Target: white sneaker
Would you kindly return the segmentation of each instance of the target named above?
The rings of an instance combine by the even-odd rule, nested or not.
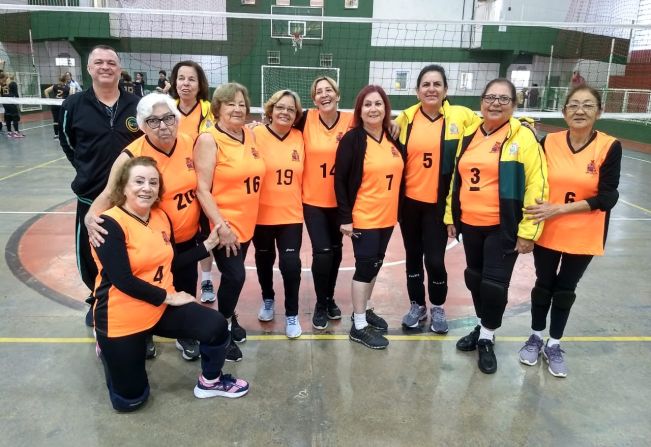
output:
[[[259,311],[258,316],[259,321],[267,322],[274,320],[274,305],[275,301],[272,299],[264,299]]]
[[[299,338],[302,334],[302,330],[297,316],[286,316],[286,336],[291,339]]]

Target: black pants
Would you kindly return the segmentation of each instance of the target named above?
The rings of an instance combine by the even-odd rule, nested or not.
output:
[[[250,241],[242,243],[236,256],[231,253],[229,257],[226,256],[225,248],[218,249],[214,248],[213,253],[216,264],[221,274],[220,284],[217,293],[218,310],[228,319],[233,316],[242,289],[246,278],[244,262]]]
[[[393,231],[393,227],[389,227],[378,229],[353,229],[355,235],[352,239],[353,248],[355,260],[355,272],[353,276],[353,280],[366,283],[372,282],[378,274],[383,262],[390,239]]]
[[[311,241],[313,261],[311,268],[314,284],[317,304],[325,305],[327,300],[333,298],[338,274],[342,258],[342,235],[336,208],[323,208],[304,204],[303,208],[305,223]]]
[[[76,221],[75,238],[77,266],[83,282],[93,292],[95,285],[95,280],[98,273],[98,269],[92,256],[88,233],[84,223],[84,219],[89,210],[92,203],[89,199],[78,198],[76,213]]]
[[[508,288],[515,263],[518,255],[516,251],[505,253],[502,246],[499,226],[478,227],[462,224],[463,244],[467,263],[466,282],[469,286],[473,299],[477,316],[481,319],[482,325],[489,329],[496,329],[501,326],[502,318],[508,299]],[[477,279],[468,281],[469,276]]]
[[[441,305],[445,303],[447,294],[447,273],[444,260],[448,238],[446,225],[436,217],[436,204],[422,202],[405,197],[402,210],[402,219],[400,224],[406,255],[407,289],[410,301],[414,301],[421,306],[425,305],[425,294],[423,260],[427,274],[428,293],[430,302],[435,305]]]
[[[199,340],[200,344],[202,374],[207,379],[215,379],[220,375],[225,359],[225,348],[229,338],[226,319],[218,312],[194,302],[181,306],[168,306],[159,321],[152,329],[123,337],[108,337],[97,333],[97,341],[101,350],[101,357],[105,370],[107,384],[113,405],[118,411],[129,411],[141,406],[147,398],[149,391],[145,362],[146,337],[151,334],[174,339],[183,338]]]
[[[183,291],[191,295],[196,297],[197,292],[198,272],[197,263],[193,262],[184,266],[173,268],[172,272],[173,276],[173,286],[178,291]],[[187,241],[176,243],[176,247],[175,247],[177,255],[192,249],[197,246],[197,237],[194,237]]]
[[[532,330],[543,331],[546,327],[546,320],[551,306],[550,325],[550,337],[558,339],[562,338],[569,316],[571,307],[574,301],[575,291],[579,281],[585,272],[593,257],[592,255],[581,255],[565,253],[535,245],[534,250],[534,260],[536,272],[536,286],[539,294],[548,295],[549,299],[539,299],[532,303]]]
[[[54,136],[58,136],[59,134],[59,115],[61,110],[61,106],[51,106],[51,112],[53,123]]]
[[[7,132],[12,132],[12,123],[14,131],[18,132],[19,130],[20,113],[19,112],[18,105],[12,105],[4,105],[5,111],[4,120],[5,118],[5,123],[7,128]]]
[[[252,239],[255,250],[255,259],[258,277],[264,299],[274,299],[275,295],[273,287],[273,267],[276,257],[276,245],[279,255],[279,267],[283,280],[285,295],[285,310],[286,316],[293,316],[298,315],[299,305],[299,290],[301,278],[301,268],[300,251],[302,243],[302,223],[294,224],[270,225],[257,225]]]

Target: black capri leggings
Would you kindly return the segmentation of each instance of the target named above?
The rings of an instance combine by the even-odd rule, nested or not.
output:
[[[293,316],[298,315],[299,305],[299,290],[301,278],[301,267],[300,252],[302,241],[302,222],[293,224],[269,225],[257,225],[253,237],[253,244],[255,248],[255,259],[258,277],[262,292],[263,299],[274,299],[275,294],[273,287],[273,267],[276,256],[276,245],[279,253],[279,267],[283,280],[285,295],[285,306],[286,316]]]
[[[198,277],[198,270],[196,261],[181,267],[173,268],[172,272],[173,276],[173,286],[178,291],[183,291],[191,295],[196,297]],[[198,245],[198,238],[196,236],[187,241],[176,243],[176,251],[177,255],[192,249]]]
[[[241,244],[236,256],[231,253],[229,257],[226,256],[225,248],[217,249],[213,249],[213,253],[216,264],[221,274],[220,284],[217,293],[218,309],[227,319],[233,316],[246,276],[244,261],[250,242],[248,241]]]
[[[394,227],[388,227],[379,229],[353,229],[353,234],[352,241],[355,260],[355,272],[353,276],[353,280],[365,283],[371,283],[376,277],[382,265],[388,244],[390,240]]]
[[[403,239],[406,255],[407,288],[409,300],[415,302],[421,306],[425,305],[425,294],[423,260],[427,274],[427,285],[430,302],[435,305],[441,305],[445,303],[447,295],[447,273],[444,260],[448,238],[446,225],[436,217],[437,204],[422,202],[406,197],[404,197],[400,227]]]

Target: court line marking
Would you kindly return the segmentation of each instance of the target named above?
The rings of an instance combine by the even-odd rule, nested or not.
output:
[[[0,344],[82,344],[95,343],[95,339],[90,337],[0,337]],[[297,341],[338,340],[349,340],[349,336],[342,334],[304,334],[298,339],[290,340],[284,335],[279,335],[272,334],[268,335],[247,335],[247,340],[254,341],[289,341],[293,343]],[[581,343],[602,342],[651,342],[651,336],[569,336],[562,338],[563,342],[577,342]],[[387,340],[398,341],[429,341],[456,342],[457,338],[453,336],[433,335],[386,335]],[[521,342],[526,341],[527,336],[496,336],[497,342]],[[176,340],[156,337],[156,342],[168,343],[172,343]]]
[[[13,173],[4,177],[0,177],[0,181],[3,181],[14,177],[46,166],[59,161],[66,159],[66,157],[64,156],[59,158],[46,162],[40,164],[24,170]]]
[[[651,221],[651,218],[638,218],[618,217],[611,217],[611,221]]]
[[[45,215],[74,215],[77,213],[70,211],[72,212],[58,211],[0,211],[0,214],[21,214],[40,215],[38,214]]]
[[[651,161],[639,158],[628,156],[625,155],[622,157],[640,161],[647,163],[651,163]]]
[[[625,204],[642,211],[648,214],[651,214],[651,210],[645,208],[641,206],[628,202],[627,201],[620,198],[619,201],[623,202]]]

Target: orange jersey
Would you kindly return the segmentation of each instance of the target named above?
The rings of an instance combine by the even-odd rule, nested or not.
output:
[[[397,223],[398,209],[398,201],[404,165],[402,157],[399,151],[384,134],[380,142],[367,135],[367,146],[364,161],[362,179],[355,201],[352,214],[353,218],[353,227],[357,229],[372,229],[392,227]]]
[[[339,142],[345,133],[350,129],[353,116],[351,112],[339,112],[339,118],[330,129],[322,122],[317,109],[309,109],[307,113],[303,135],[305,146],[305,157],[303,181],[303,203],[314,206],[335,208],[337,204],[334,189],[334,167],[336,152]]]
[[[187,115],[179,109],[181,116],[179,123],[178,131],[190,135],[194,142],[201,131],[202,126],[205,128],[212,127],[214,119],[210,107],[210,102],[205,100],[199,100]],[[176,100],[177,106],[179,105],[179,100]]]
[[[419,109],[415,114],[412,126],[406,143],[407,159],[405,167],[405,193],[407,197],[419,201],[429,203],[437,203],[440,162],[440,148],[443,131],[443,115],[432,120]]]
[[[501,154],[502,146],[509,132],[509,125],[504,125],[492,134],[486,135],[481,128],[476,133],[468,148],[458,162],[459,166],[458,170],[461,180],[460,196],[461,220],[468,225],[479,226],[491,226],[500,224],[499,201],[499,162]]]
[[[278,137],[268,126],[257,126],[254,130],[256,145],[259,149],[266,166],[265,181],[261,184],[260,195],[260,200],[257,223],[263,225],[273,225],[297,223],[303,223],[302,202],[301,194],[302,188],[303,166],[305,155],[303,137],[300,131],[293,129],[283,138]]]
[[[560,204],[584,200],[597,195],[600,169],[615,139],[598,131],[595,139],[577,152],[573,152],[568,142],[568,131],[548,134],[544,142],[544,147],[547,159],[549,188],[550,192],[549,202]],[[544,231],[536,243],[547,248],[571,254],[603,255],[607,212],[596,209],[591,211],[558,216],[545,221]]]
[[[164,191],[160,206],[168,215],[173,224],[176,243],[187,241],[194,237],[199,230],[200,205],[196,198],[197,179],[193,161],[193,148],[194,140],[188,135],[178,132],[176,144],[169,155],[154,146],[146,136],[142,136],[129,145],[124,151],[132,157],[147,156],[155,159],[162,177],[164,185]]]
[[[165,290],[169,293],[175,293],[171,268],[174,252],[170,241],[171,229],[168,218],[161,209],[155,208],[151,210],[149,221],[146,223],[118,207],[113,207],[102,214],[115,220],[124,232],[124,241],[132,274],[137,278]],[[96,330],[110,337],[119,337],[134,334],[151,328],[158,322],[166,308],[166,304],[156,306],[145,301],[128,295],[117,288],[103,269],[94,249],[93,255],[100,271],[96,279],[95,296],[97,300],[96,312],[107,316],[107,324],[96,322]]]
[[[234,138],[216,126],[208,129],[217,144],[216,162],[212,186],[212,195],[222,216],[228,223],[240,242],[246,242],[252,238],[257,219],[261,185],[265,175],[265,165],[260,152],[256,147],[254,135],[251,130],[245,127],[242,141]]]

